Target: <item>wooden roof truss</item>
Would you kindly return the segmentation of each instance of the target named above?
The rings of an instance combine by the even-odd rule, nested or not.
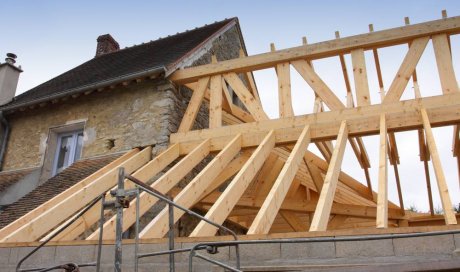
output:
[[[457,221],[432,128],[442,126],[454,126],[453,154],[459,161],[460,149],[460,95],[452,61],[450,36],[460,33],[460,17],[445,18],[440,20],[411,25],[406,18],[406,26],[376,32],[371,25],[369,33],[340,39],[338,32],[335,40],[311,44],[305,43],[301,46],[277,51],[273,44],[270,52],[219,62],[214,57],[211,64],[179,70],[170,76],[171,80],[192,90],[192,96],[177,133],[170,135],[170,147],[151,159],[151,148],[136,149],[12,223],[0,231],[1,242],[29,242],[44,239],[93,199],[116,185],[117,167],[124,166],[126,172],[143,181],[159,192],[171,195],[180,205],[202,211],[207,218],[220,224],[228,221],[237,224],[249,234],[265,234],[279,232],[299,232],[354,228],[384,228],[436,223],[456,225]],[[425,168],[431,215],[419,215],[405,211],[398,172],[399,158],[395,132],[417,130],[421,157]],[[279,108],[280,118],[270,120],[264,110],[251,72],[268,68],[275,69],[278,81]],[[416,67],[429,41],[432,42],[443,94],[422,98],[417,80]],[[346,103],[343,103],[315,71],[313,61],[330,57],[339,57],[346,87]],[[292,66],[315,92],[314,110],[310,114],[295,116],[292,105],[290,70]],[[99,218],[100,208],[96,205],[52,240],[63,241],[79,239],[97,240],[99,231],[89,231]],[[408,51],[389,87],[383,85],[378,49],[402,44],[408,44]],[[378,188],[372,188],[369,173],[370,163],[362,137],[379,134]],[[168,232],[168,212],[166,207],[143,228],[140,234],[141,239],[162,237]],[[359,182],[341,170],[345,147],[348,141],[364,173],[367,181]],[[366,51],[372,52],[375,61],[381,101],[371,101],[365,56]],[[432,163],[443,209],[443,215],[434,215],[428,161]],[[200,107],[205,100],[209,107],[209,129],[191,130]],[[399,199],[397,205],[388,200],[388,168],[393,167]],[[200,221],[191,233],[192,237],[215,236],[217,228]],[[143,192],[140,197],[140,215],[145,215],[158,200]],[[135,222],[135,198],[124,213],[123,228],[127,231]],[[115,216],[104,223],[104,239],[113,240],[115,233]],[[410,80],[414,86],[414,99],[399,101]],[[355,87],[351,86],[344,57],[350,54]],[[180,182],[200,165],[206,165],[184,186],[179,186]],[[321,157],[307,148],[314,143],[319,149]],[[244,107],[234,104],[231,93],[236,94]],[[174,222],[178,221],[184,213],[175,209]],[[126,182],[128,189],[134,185]]]

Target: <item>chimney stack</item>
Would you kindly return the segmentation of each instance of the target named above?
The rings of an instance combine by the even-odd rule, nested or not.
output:
[[[0,63],[0,105],[4,105],[12,101],[15,95],[19,77],[19,75],[22,71],[20,66],[18,67],[15,65],[17,56],[12,53],[8,53],[4,63]]]
[[[109,53],[117,51],[120,49],[118,42],[109,34],[104,34],[106,35],[100,35],[97,39],[97,44],[96,57]]]

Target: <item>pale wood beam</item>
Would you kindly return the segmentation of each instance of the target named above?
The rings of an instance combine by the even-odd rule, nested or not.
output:
[[[149,186],[153,189],[165,194],[167,193],[175,186],[202,161],[210,153],[210,140],[205,140],[192,151],[173,166],[154,182]],[[168,165],[178,157],[167,157],[167,153],[162,153],[150,162],[146,172],[140,174],[135,177],[142,181],[149,180],[161,171]],[[139,205],[139,217],[143,216],[154,205],[158,202],[158,198],[144,192],[141,192]],[[130,206],[124,210],[123,221],[123,231],[127,230],[135,223],[136,217],[136,206],[137,200],[133,199],[130,203]],[[116,215],[107,220],[104,224],[103,239],[114,239],[115,237]],[[86,238],[88,240],[97,240],[99,236],[99,229],[98,229]]]
[[[295,116],[294,115],[292,104],[290,76],[290,66],[288,62],[284,63],[277,64],[276,68],[278,80],[278,84],[279,106],[279,114],[280,118],[289,117]]]
[[[44,212],[38,215],[30,221],[17,229],[6,237],[2,237],[0,242],[4,243],[19,242],[29,242],[36,241],[82,208],[91,201],[101,194],[113,187],[116,183],[118,175],[118,169],[113,169],[90,183],[71,195],[61,202],[51,207]],[[118,166],[125,168],[126,173],[132,173],[150,160],[151,156],[151,147],[147,147],[126,161]]]
[[[148,180],[161,171],[176,159],[179,157],[180,149],[178,144],[174,144],[162,152],[156,157],[132,174],[135,177],[141,180]],[[98,204],[91,208],[79,218],[78,218],[69,226],[55,237],[54,236],[53,241],[67,241],[76,239],[83,233],[94,224],[100,220],[100,212],[101,206]],[[125,179],[125,189],[128,190],[134,188],[135,184]],[[107,193],[105,201],[111,201],[116,199]],[[117,189],[117,186],[113,186],[112,190]],[[42,239],[46,240],[47,236]],[[53,232],[48,235],[55,234]],[[61,225],[67,224],[66,222]]]
[[[209,190],[209,186],[212,182],[225,168],[241,149],[241,135],[239,134],[233,138],[222,151],[217,154],[195,178],[174,198],[174,202],[186,208],[190,208],[197,202],[198,202],[201,195],[206,194]],[[141,231],[140,236],[142,238],[162,238],[168,231],[168,207],[166,207]],[[174,210],[174,222],[176,222],[185,212],[176,208]]]
[[[348,136],[347,121],[342,121],[338,134],[335,148],[334,149],[333,154],[324,182],[310,228],[310,231],[324,231],[327,229],[327,225],[329,218],[334,197],[338,182],[339,175],[342,161]]]
[[[192,128],[198,112],[200,108],[202,102],[209,82],[210,77],[205,77],[198,80],[197,88],[193,92],[187,108],[179,127],[178,132],[187,132]]]
[[[388,187],[387,148],[387,131],[385,115],[383,113],[380,117],[380,135],[379,168],[378,190],[377,207],[377,215],[376,222],[377,228],[388,228]]]
[[[243,74],[246,80],[247,83],[248,81],[248,87],[256,100],[258,100],[260,103],[260,99],[257,88],[252,72],[247,72]],[[247,57],[245,54],[244,50],[241,48],[240,47],[239,53],[239,57],[242,58]]]
[[[222,126],[222,105],[223,99],[222,95],[223,95],[222,79],[221,75],[211,76],[210,83],[210,93],[209,116],[209,128],[214,128]]]
[[[332,230],[336,229],[345,224],[345,222],[348,218],[348,216],[344,215],[337,214],[332,217],[332,218],[329,222],[327,228],[328,230]]]
[[[339,58],[345,83],[347,94],[347,101],[346,106],[349,108],[354,107],[354,102],[352,93],[351,86],[349,78],[347,66],[345,60],[344,54],[339,54]],[[335,34],[336,39],[340,39],[340,35],[339,31],[336,31]]]
[[[269,119],[265,112],[264,112],[262,107],[260,103],[253,96],[246,87],[239,77],[234,73],[229,73],[223,75],[226,81],[232,88],[239,98],[243,103],[250,113],[252,114],[256,121],[265,120]]]
[[[111,170],[116,168],[123,162],[127,160],[136,154],[140,151],[138,148],[136,148],[129,151],[120,157],[84,179],[80,181],[71,187],[47,201],[39,206],[18,219],[14,221],[0,230],[0,237],[5,237],[22,226],[47,210],[61,202],[82,188]]]
[[[368,82],[364,51],[363,49],[357,49],[351,51],[351,57],[353,65],[353,71],[356,93],[357,106],[366,106],[371,104]]]
[[[274,131],[270,131],[262,142],[228,186],[216,202],[206,214],[205,217],[210,220],[218,224],[222,224],[245,191],[266,160],[275,145],[275,140]],[[204,221],[201,221],[190,235],[190,237],[203,236],[213,236],[218,229]]]
[[[422,108],[421,113],[422,118],[426,136],[427,144],[429,148],[432,160],[433,167],[435,172],[437,182],[440,195],[440,197],[444,212],[445,223],[449,225],[453,224],[457,224],[457,222],[450,197],[447,184],[445,178],[440,158],[434,138],[429,118],[426,109]]]
[[[346,108],[343,104],[332,91],[316,73],[308,63],[306,60],[297,60],[291,62],[292,65],[310,86],[313,90],[329,108],[334,110],[339,109]]]
[[[387,93],[384,98],[382,103],[386,104],[398,101],[402,95],[407,85],[410,78],[414,72],[417,64],[419,62],[420,58],[423,53],[430,38],[431,37],[424,37],[413,40],[407,53]]]
[[[212,140],[212,150],[220,150],[229,139],[238,133],[243,133],[243,147],[258,146],[269,130],[275,129],[277,145],[287,144],[291,143],[297,139],[305,125],[309,123],[312,132],[311,136],[314,141],[335,139],[342,118],[347,120],[350,136],[375,135],[379,133],[379,117],[383,112],[387,117],[387,125],[389,132],[414,130],[423,126],[420,116],[420,108],[426,108],[432,113],[431,120],[431,126],[441,126],[457,124],[460,120],[460,93],[430,97],[421,99],[401,101],[389,104],[381,105],[381,104],[329,112],[320,113],[275,120],[269,120],[252,123],[233,125],[229,127],[223,127],[211,130],[207,129],[182,133],[171,134],[170,143],[181,143],[181,153],[186,153],[195,147],[197,143],[209,138]]]
[[[296,144],[273,186],[263,204],[252,224],[248,231],[248,234],[266,234],[269,230],[289,189],[297,171],[306,149],[310,141],[310,135],[309,126],[307,125],[303,130]]]
[[[294,231],[298,232],[302,232],[307,231],[307,226],[301,221],[296,213],[291,211],[280,210],[280,213],[283,218],[290,226]]]
[[[448,38],[446,34],[441,34],[432,36],[432,40],[436,61],[439,75],[443,94],[447,94],[459,91],[457,82],[453,66],[449,43]]]
[[[231,60],[223,61],[216,64],[211,64],[178,70],[170,76],[171,81],[182,83],[195,81],[200,77],[230,72],[245,72],[274,67],[277,63],[302,59],[316,59],[329,57],[349,53],[352,49],[361,48],[365,50],[393,45],[404,44],[420,37],[443,33],[455,34],[460,32],[460,17],[452,17],[450,18],[433,21],[369,33],[338,39],[280,50]]]
[[[334,202],[332,205],[331,214],[338,214],[372,219],[375,228],[376,207],[372,207],[360,205],[344,204]],[[286,198],[281,206],[281,210],[288,210],[301,213],[309,212],[314,212],[317,205],[317,201],[307,201],[307,199],[292,199]],[[263,200],[259,200],[255,198],[246,196],[246,193],[238,202],[236,206],[239,207],[244,207],[259,208],[263,205]],[[213,204],[219,197],[221,193],[219,192],[213,192],[207,197],[201,200],[200,203],[205,204]],[[389,208],[389,219],[401,219],[405,218],[400,209]]]

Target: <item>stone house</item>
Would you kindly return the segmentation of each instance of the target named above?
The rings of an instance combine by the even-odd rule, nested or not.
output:
[[[170,133],[176,132],[190,97],[190,89],[176,87],[167,76],[181,68],[210,62],[213,54],[219,61],[239,57],[241,51],[247,54],[237,18],[232,18],[153,41],[122,49],[110,34],[98,36],[96,54],[94,58],[24,93],[14,97],[17,82],[21,69],[15,65],[15,55],[0,65],[0,100],[4,103],[0,106],[1,134],[0,167],[0,228],[8,224],[107,164],[128,150],[140,146],[153,146],[154,153],[167,146]],[[203,107],[194,126],[207,127],[207,111]]]

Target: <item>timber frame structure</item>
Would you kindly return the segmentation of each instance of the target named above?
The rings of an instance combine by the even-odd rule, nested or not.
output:
[[[154,158],[151,157],[151,147],[134,149],[87,178],[0,230],[0,243],[37,242],[52,236],[54,230],[72,220],[74,215],[99,195],[106,193],[106,199],[112,198],[107,192],[117,184],[118,168],[123,167],[125,172],[142,181],[159,176],[150,186],[158,192],[172,196],[175,203],[187,208],[194,208],[204,212],[206,218],[218,224],[231,221],[247,231],[247,235],[298,232],[311,232],[360,228],[387,228],[441,225],[453,225],[457,228],[459,215],[454,211],[440,157],[432,131],[433,127],[454,126],[453,153],[460,165],[460,94],[453,66],[449,37],[460,33],[460,17],[448,17],[444,14],[443,19],[412,25],[397,28],[369,33],[307,45],[306,38],[302,46],[270,52],[219,62],[214,58],[211,64],[179,70],[169,75],[169,79],[192,90],[193,94],[177,133],[171,134],[169,147]],[[426,175],[431,214],[417,214],[405,210],[398,172],[399,158],[395,132],[417,130],[421,157],[426,170],[432,162],[443,208],[443,215],[434,215],[431,192],[430,176]],[[251,73],[263,69],[275,69],[278,79],[280,119],[269,119],[264,110]],[[422,97],[417,82],[416,67],[430,39],[433,45],[442,91],[438,96]],[[313,69],[313,61],[329,57],[339,57],[345,79],[347,94],[346,104],[342,102]],[[315,92],[314,109],[312,113],[300,116],[294,116],[291,98],[290,70],[291,65]],[[56,242],[80,239],[98,240],[99,230],[85,236],[81,236],[99,221],[101,203],[88,210],[54,238]],[[407,43],[409,49],[390,86],[384,86],[380,69],[378,49]],[[372,188],[369,173],[370,163],[362,137],[379,134],[378,188]],[[161,238],[169,231],[167,206],[140,231],[140,239]],[[349,142],[367,179],[361,183],[340,170],[347,141]],[[373,52],[381,95],[381,102],[371,101],[365,59],[365,51]],[[191,130],[200,107],[205,100],[209,102],[209,129]],[[400,203],[393,203],[388,200],[388,169],[394,168]],[[191,232],[190,237],[207,237],[216,235],[217,228],[202,221]],[[124,209],[123,230],[129,229],[136,221],[135,202],[133,198],[130,207]],[[159,200],[149,194],[140,193],[139,214],[144,214]],[[210,155],[209,162],[184,188],[178,187],[179,182]],[[109,241],[115,238],[115,215],[104,224],[103,239]],[[355,88],[351,87],[344,57],[347,53],[351,55]],[[414,99],[399,101],[410,80],[414,86]],[[229,89],[237,95],[245,108],[234,105]],[[321,152],[322,158],[308,150],[310,144],[315,144]],[[174,223],[178,221],[185,212],[176,208],[174,212]],[[125,189],[134,188],[134,184],[126,180]]]

